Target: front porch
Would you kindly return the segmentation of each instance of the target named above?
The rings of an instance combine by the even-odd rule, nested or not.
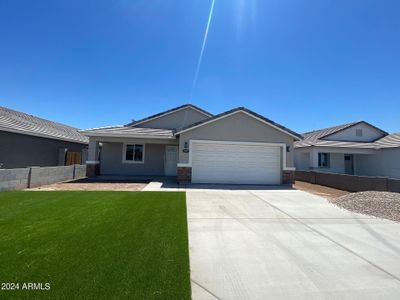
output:
[[[178,140],[174,138],[161,139],[141,138],[97,137],[90,137],[87,166],[87,177],[102,176],[126,177],[137,176],[146,177],[150,179],[162,176],[176,176],[177,172],[178,156]]]
[[[362,175],[358,167],[358,162],[367,155],[375,155],[375,149],[350,148],[318,147],[311,147],[313,148],[300,149],[296,150],[297,152],[295,156],[296,164],[298,170],[309,171],[311,170],[316,171],[341,174],[356,175]]]

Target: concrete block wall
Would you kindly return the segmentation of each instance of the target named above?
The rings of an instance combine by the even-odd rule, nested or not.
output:
[[[400,194],[400,179],[394,179],[390,178],[389,180],[388,178],[388,191],[395,192],[399,192]]]
[[[400,192],[400,179],[394,179],[386,177],[379,177],[361,176],[340,174],[330,173],[325,173],[313,171],[295,171],[295,179],[301,181],[312,183],[339,189],[353,192],[366,191],[377,191]]]
[[[31,167],[31,176],[30,187],[36,187],[49,184],[65,181],[73,179],[74,167],[73,165],[69,166],[46,167],[40,168],[42,167]]]
[[[15,169],[0,169],[0,191],[13,190],[23,189],[27,187],[29,183],[30,169],[28,168],[17,168]]]
[[[86,177],[86,165],[72,165],[70,166],[42,167],[21,168],[13,169],[0,169],[0,191],[19,190],[27,188],[36,187],[44,185],[76,179],[82,178]]]
[[[86,165],[75,165],[75,170],[74,179],[78,179],[85,178],[86,176]]]

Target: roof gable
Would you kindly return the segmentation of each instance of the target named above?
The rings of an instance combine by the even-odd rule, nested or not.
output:
[[[383,137],[387,135],[388,133],[376,127],[369,123],[364,121],[360,121],[353,124],[344,128],[339,129],[335,132],[330,133],[322,137],[321,139],[328,140],[344,141],[359,142],[372,142]],[[360,130],[361,136],[357,136],[357,130]]]
[[[190,122],[190,119],[188,120],[186,114],[182,114],[182,118],[181,122],[174,121],[170,120],[175,117],[179,119],[179,113],[188,112],[192,112],[191,117],[196,120],[194,122],[211,117],[213,115],[208,112],[198,107],[191,104],[186,104],[157,114],[156,114],[137,121],[133,121],[125,126],[144,127],[157,127],[154,125],[163,125],[163,119],[166,123],[165,126],[160,128],[176,129],[187,125],[188,121]]]
[[[374,142],[386,136],[388,133],[380,129],[365,121],[359,121],[331,127],[309,132],[303,134],[304,139],[295,143],[296,148],[315,146],[348,147],[350,148],[365,147],[375,148],[377,146]],[[368,129],[369,132],[366,132],[365,138],[356,137],[356,129]]]
[[[246,108],[242,107],[237,108],[233,109],[220,114],[214,116],[201,122],[195,123],[180,130],[176,132],[176,135],[179,134],[196,129],[205,125],[213,123],[225,118],[233,115],[239,113],[243,113],[265,124],[274,128],[279,131],[284,133],[292,137],[297,140],[299,140],[303,137],[301,135],[277,123],[258,114]]]
[[[325,128],[308,132],[302,134],[304,138],[304,140],[316,140],[324,137],[337,132],[344,129],[352,126],[358,122],[351,122],[353,123],[349,123],[341,125]]]

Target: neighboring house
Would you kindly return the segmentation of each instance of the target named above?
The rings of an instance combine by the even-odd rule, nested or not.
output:
[[[85,130],[81,132],[89,137],[89,157],[87,163],[88,175],[133,175],[156,176],[177,176],[178,182],[209,183],[255,184],[281,184],[292,183],[294,176],[293,145],[294,141],[302,139],[300,135],[274,122],[243,107],[237,108],[217,115],[213,115],[193,105],[187,104],[123,126],[117,126]],[[101,160],[99,156],[99,147],[101,143]]]
[[[309,132],[303,134],[304,139],[295,143],[295,165],[297,170],[313,170],[343,174],[373,176],[386,176],[396,178],[400,178],[400,133],[396,134],[390,134],[364,121],[361,121]]]
[[[53,166],[77,163],[81,163],[85,161],[87,152],[88,138],[80,133],[77,129],[58,123],[53,122],[0,106],[0,168],[20,168],[34,166]]]

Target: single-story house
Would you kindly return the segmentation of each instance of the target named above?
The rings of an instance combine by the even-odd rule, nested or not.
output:
[[[76,164],[84,163],[86,159],[88,143],[88,138],[80,133],[78,129],[65,125],[40,118],[27,114],[4,107],[0,107],[0,168],[21,168],[35,166],[52,166]]]
[[[89,129],[81,132],[89,137],[89,149],[87,165],[88,175],[134,175],[157,176],[177,176],[178,182],[243,184],[291,184],[294,178],[293,142],[298,141],[303,137],[293,131],[243,107],[237,108],[215,115],[191,104],[187,104],[122,126],[117,126]],[[101,144],[101,156],[99,149]]]
[[[294,147],[295,166],[297,170],[312,170],[343,174],[371,176],[383,176],[395,178],[400,178],[400,133],[390,134],[381,129],[376,127],[369,123],[364,121],[360,121],[318,130],[302,134],[304,138],[300,141],[295,142]]]

